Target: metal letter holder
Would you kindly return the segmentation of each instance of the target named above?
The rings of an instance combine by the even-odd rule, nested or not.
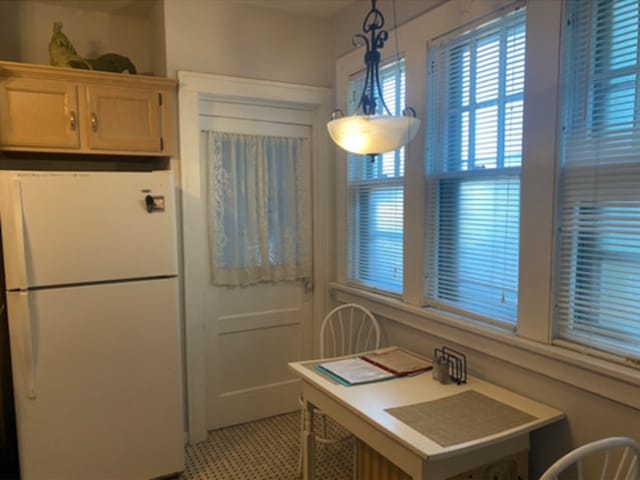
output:
[[[435,348],[434,353],[433,378],[444,384],[453,381],[459,385],[465,383],[467,379],[466,356],[463,354],[447,347],[442,347],[441,349]]]

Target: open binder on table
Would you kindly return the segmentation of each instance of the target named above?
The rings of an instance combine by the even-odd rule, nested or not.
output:
[[[432,361],[401,348],[396,347],[385,351],[368,353],[359,357],[330,361],[319,364],[316,368],[322,373],[345,385],[354,385],[374,382],[423,372],[432,368]]]
[[[370,363],[359,357],[330,361],[317,365],[317,370],[344,385],[354,385],[368,383],[389,379],[396,377],[393,373],[386,371]]]
[[[428,359],[398,347],[386,351],[369,353],[360,357],[370,363],[397,376],[403,376],[426,371],[432,368],[432,361]]]

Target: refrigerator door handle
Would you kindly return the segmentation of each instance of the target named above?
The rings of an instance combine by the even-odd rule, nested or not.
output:
[[[21,341],[22,345],[25,388],[25,392],[26,398],[32,399],[36,399],[35,372],[35,363],[33,335],[34,328],[32,324],[34,319],[31,310],[31,304],[28,292],[17,292],[21,313],[17,316],[22,320],[19,322]]]
[[[13,220],[15,232],[15,242],[16,254],[14,259],[14,263],[17,287],[21,290],[26,290],[28,287],[28,279],[26,255],[26,245],[25,243],[26,235],[24,219],[24,208],[22,190],[22,185],[20,179],[14,178],[12,187],[13,199],[12,203],[13,207]]]

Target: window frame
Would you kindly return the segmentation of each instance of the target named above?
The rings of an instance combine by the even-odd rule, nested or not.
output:
[[[427,92],[427,102],[435,98],[437,103],[427,115],[436,132],[435,137],[428,132],[426,163],[425,190],[432,189],[431,196],[425,198],[426,207],[425,226],[428,232],[424,240],[426,251],[434,252],[433,258],[425,262],[424,305],[456,313],[472,319],[513,331],[517,323],[517,312],[513,311],[514,318],[507,314],[508,309],[502,310],[503,318],[493,318],[485,312],[501,310],[492,302],[484,312],[472,298],[468,303],[450,298],[462,290],[473,290],[471,273],[476,281],[488,279],[476,277],[479,271],[466,269],[463,275],[454,275],[456,282],[441,270],[441,236],[443,229],[460,232],[461,220],[455,212],[459,211],[461,198],[455,196],[445,213],[439,200],[448,183],[459,189],[467,185],[479,185],[488,181],[507,181],[507,197],[516,193],[509,193],[510,184],[513,192],[520,190],[522,154],[522,141],[520,137],[519,165],[504,164],[509,144],[506,139],[509,105],[518,104],[522,113],[525,91],[509,92],[508,33],[521,26],[523,16],[526,35],[526,7],[516,3],[510,10],[505,9],[492,19],[484,19],[468,29],[458,29],[429,47],[427,54],[428,75],[438,75],[436,81],[428,79],[427,89],[434,85],[442,91]],[[497,40],[499,44],[499,63],[496,74],[495,97],[478,99],[476,94],[478,86],[478,56],[484,46]],[[475,158],[477,113],[495,107],[495,164],[485,165],[482,158]],[[447,242],[450,252],[446,257],[450,269],[458,269],[460,250],[455,248],[453,242]],[[452,159],[450,150],[452,125],[456,142],[453,146],[461,148]],[[439,282],[442,278],[449,281],[447,291],[441,292]],[[443,213],[454,214],[451,222],[441,222]],[[446,62],[453,57],[460,63],[452,69]],[[447,120],[433,120],[433,114],[447,114]],[[516,309],[518,271],[516,270],[514,279]],[[502,227],[505,237],[512,226],[510,222]],[[514,291],[505,283],[502,290],[504,303],[504,291]],[[468,139],[467,148],[461,139],[464,134]],[[457,84],[451,81],[451,76],[456,73]],[[467,127],[460,117],[466,113]],[[486,287],[490,291],[499,286],[494,284]],[[505,252],[503,262],[511,258]],[[452,107],[451,97],[456,100]],[[503,206],[508,208],[506,199]]]
[[[399,150],[384,154],[393,156],[396,161],[394,168],[395,176],[388,178],[378,178],[349,181],[349,163],[351,154],[336,148],[337,165],[336,172],[336,205],[343,205],[348,208],[338,208],[336,214],[338,248],[336,257],[338,261],[336,271],[341,282],[354,286],[361,289],[380,293],[395,298],[402,297],[405,281],[405,249],[403,244],[403,277],[400,281],[400,291],[395,291],[391,288],[386,288],[381,284],[377,286],[365,283],[352,278],[351,272],[353,268],[349,253],[353,243],[358,243],[358,239],[350,237],[349,213],[350,197],[360,189],[364,191],[374,191],[377,186],[381,189],[388,189],[401,188],[403,197],[403,226],[406,219],[405,178],[407,174],[406,166],[408,149],[404,151],[404,163],[403,172],[398,171],[398,159],[401,154]],[[337,66],[338,89],[342,92],[337,107],[343,111],[348,112],[348,97],[350,90],[350,84],[354,77],[362,74],[362,57],[351,55],[348,62]],[[407,82],[406,57],[400,52],[397,56],[390,48],[381,53],[390,55],[382,58],[380,64],[380,71],[389,66],[393,69],[393,64],[398,61],[404,62],[405,72],[405,90]],[[396,91],[396,97],[393,103],[398,101],[400,93]],[[404,105],[409,105],[406,96]],[[361,55],[360,49],[353,51]],[[363,157],[362,162],[371,161]],[[403,241],[405,236],[403,231]]]
[[[595,232],[592,224],[586,229],[581,225],[585,217],[580,211],[589,210],[590,223],[606,223],[611,220],[598,214],[605,206],[574,206],[570,211],[571,223],[576,225],[572,230],[568,241],[572,255],[561,255],[560,246],[556,252],[556,275],[554,279],[554,303],[561,305],[561,300],[567,300],[567,304],[554,310],[551,321],[553,333],[551,343],[576,350],[587,349],[595,356],[617,362],[626,360],[640,364],[640,353],[629,354],[625,345],[633,345],[633,340],[628,337],[607,343],[607,338],[613,338],[621,329],[613,326],[614,321],[605,321],[607,335],[601,333],[595,340],[585,332],[589,325],[599,325],[604,319],[598,307],[590,308],[612,297],[599,286],[606,282],[601,271],[608,266],[635,263],[640,272],[640,258],[626,250],[622,251],[607,248],[605,239],[610,233],[606,229]],[[591,66],[597,57],[602,59],[593,66],[593,75],[580,80],[582,84],[576,89],[578,95],[572,94],[558,101],[559,116],[562,120],[566,138],[559,137],[558,156],[558,172],[591,172],[592,166],[572,163],[566,166],[562,166],[564,150],[562,142],[570,139],[574,131],[588,131],[606,138],[622,126],[625,130],[629,123],[637,123],[639,115],[640,82],[640,44],[634,44],[634,65],[612,66],[612,42],[608,42],[606,55],[596,53],[590,48],[585,49],[586,62]],[[628,88],[628,80],[612,86],[612,80],[634,76],[632,83],[635,91],[635,101],[629,113],[634,118],[619,123],[606,121],[610,97],[618,90]],[[635,168],[627,166],[626,162],[608,161],[604,167],[618,175],[626,175],[640,167],[636,161]],[[568,32],[569,44],[563,46],[563,54],[571,50],[581,32]],[[558,229],[562,227],[563,211],[567,210],[560,198],[556,204]],[[565,13],[568,23],[573,22],[571,2],[567,2]],[[599,33],[590,25],[589,30],[591,45],[601,45],[593,37]],[[589,310],[596,310],[599,315],[585,314]],[[564,289],[560,288],[564,280],[570,286]],[[612,32],[612,24],[607,24],[607,33]],[[612,21],[614,14],[610,11],[607,20]],[[561,186],[559,181],[557,194],[561,196]],[[588,19],[594,23],[592,11]],[[566,103],[575,110],[565,109]],[[579,197],[588,202],[590,197]],[[584,243],[588,245],[583,249],[579,246]],[[580,295],[580,291],[586,291],[587,295]],[[636,42],[639,35],[636,25]],[[577,197],[573,197],[569,202],[575,202]],[[561,272],[563,266],[568,269]],[[594,185],[598,178],[593,178]]]

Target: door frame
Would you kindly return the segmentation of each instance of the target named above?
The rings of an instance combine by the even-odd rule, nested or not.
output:
[[[331,190],[334,158],[330,156],[328,135],[325,125],[330,115],[329,104],[332,98],[332,90],[320,87],[184,71],[179,71],[178,117],[179,121],[180,157],[171,163],[180,179],[180,192],[181,214],[179,218],[181,237],[181,286],[183,329],[183,348],[187,438],[189,443],[204,441],[207,437],[206,341],[207,337],[203,286],[209,284],[209,277],[201,259],[188,255],[188,251],[195,251],[205,232],[201,228],[198,213],[202,201],[200,187],[201,183],[200,158],[199,100],[203,97],[245,104],[253,102],[266,105],[306,110],[312,113],[312,158],[313,278],[314,285],[312,330],[316,339],[320,320],[327,308],[329,300],[328,280],[331,276],[329,261],[333,227],[329,219],[332,202]]]

